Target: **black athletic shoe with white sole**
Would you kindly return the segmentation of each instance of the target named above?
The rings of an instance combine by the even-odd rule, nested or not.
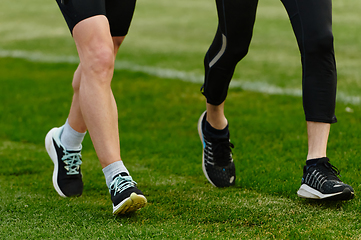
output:
[[[228,187],[234,185],[236,177],[235,170],[235,166],[233,161],[231,148],[234,148],[234,144],[230,143],[229,137],[229,133],[227,138],[215,138],[208,136],[204,133],[204,129],[206,118],[206,112],[204,112],[199,119],[198,124],[198,132],[203,145],[202,164],[202,168],[205,175],[209,182],[213,185],[217,187]]]
[[[48,153],[50,157],[54,164],[53,177],[52,176],[53,185],[58,194],[63,197],[80,196],[83,191],[83,184],[81,171],[80,166],[82,163],[81,150],[75,151],[66,150],[64,146],[60,143],[60,136],[63,130],[63,127],[51,129],[47,134],[45,140],[45,146]]]
[[[113,203],[113,214],[115,215],[120,214],[124,214],[132,212],[144,207],[147,203],[147,200],[144,195],[136,186],[136,182],[134,182],[132,178],[128,174],[123,172],[114,177],[113,180],[109,186],[109,191],[111,195],[111,199]]]
[[[339,174],[339,170],[335,167],[329,163],[329,159],[326,157],[319,159],[315,164],[308,166],[304,166],[303,172],[303,176],[301,186],[297,193],[299,197],[303,198],[314,199],[341,200],[348,200],[354,198],[354,191],[352,187],[342,182],[337,176]]]

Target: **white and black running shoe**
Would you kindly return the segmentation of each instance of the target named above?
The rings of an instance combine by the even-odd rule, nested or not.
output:
[[[354,191],[352,187],[342,182],[337,176],[339,174],[339,170],[335,167],[329,163],[329,159],[326,157],[318,159],[317,163],[308,166],[304,166],[303,172],[303,176],[301,186],[297,193],[299,197],[303,198],[314,199],[341,200],[348,200],[354,198]]]
[[[113,203],[113,214],[115,215],[120,214],[124,214],[132,212],[144,207],[147,203],[147,200],[144,195],[136,186],[136,182],[134,182],[132,178],[128,174],[123,172],[113,178],[113,180],[109,186],[109,191],[111,195],[111,199]]]
[[[51,129],[47,134],[45,140],[45,146],[48,153],[50,157],[54,164],[53,177],[52,176],[53,185],[58,194],[63,197],[80,196],[83,191],[83,184],[81,171],[80,166],[82,163],[81,150],[75,151],[66,150],[64,146],[60,143],[60,136],[63,130],[63,127]]]
[[[198,123],[198,132],[203,145],[202,164],[202,168],[205,175],[209,182],[213,185],[217,187],[228,187],[234,185],[236,177],[235,170],[235,166],[233,161],[231,148],[234,148],[234,144],[230,143],[229,136],[229,132],[227,138],[216,138],[205,135],[204,129],[206,118],[206,111],[200,117]]]

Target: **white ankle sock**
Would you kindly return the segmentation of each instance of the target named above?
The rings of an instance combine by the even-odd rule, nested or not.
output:
[[[86,134],[86,132],[84,133],[80,133],[74,130],[69,124],[67,119],[65,124],[64,125],[63,131],[60,137],[60,140],[61,142],[67,150],[77,150],[81,149],[81,144]]]
[[[102,169],[103,172],[106,180],[106,184],[108,187],[108,189],[110,184],[113,180],[114,176],[121,173],[121,172],[125,172],[126,173],[130,176],[130,175],[128,171],[124,165],[123,161],[120,160],[120,161],[115,162],[109,165]]]

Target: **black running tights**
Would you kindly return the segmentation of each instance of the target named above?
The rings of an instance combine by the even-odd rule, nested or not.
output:
[[[332,0],[281,0],[288,13],[298,45],[301,54],[302,70],[303,104],[306,120],[318,122],[333,123],[337,121],[335,115],[335,104],[337,80],[333,41],[332,26]],[[228,88],[236,66],[241,59],[246,56],[251,41],[258,0],[216,0],[219,24],[215,37],[204,59],[205,71],[205,80],[202,90],[207,99],[207,102],[214,105],[219,105],[226,99]]]

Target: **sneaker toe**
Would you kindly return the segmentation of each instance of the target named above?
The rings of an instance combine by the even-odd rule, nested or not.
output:
[[[235,183],[236,176],[235,171],[235,166],[233,162],[227,166],[223,167],[219,166],[211,166],[207,167],[207,174],[209,179],[214,186],[219,187],[228,187],[234,185]]]
[[[138,188],[135,187],[124,190],[121,194],[116,194],[115,196],[111,195],[111,199],[113,203],[113,215],[122,214],[133,212],[143,207],[147,204],[147,201],[144,195]]]
[[[61,182],[63,184],[59,185],[59,187],[63,194],[68,197],[77,196],[78,196],[82,195],[83,189],[83,183],[81,179],[65,179],[59,182]]]
[[[326,183],[325,184],[323,187],[323,191],[328,193],[331,194],[336,193],[340,193],[338,194],[333,196],[328,198],[328,199],[333,200],[345,200],[352,199],[354,196],[354,191],[352,187],[342,182],[336,181],[331,180]]]

